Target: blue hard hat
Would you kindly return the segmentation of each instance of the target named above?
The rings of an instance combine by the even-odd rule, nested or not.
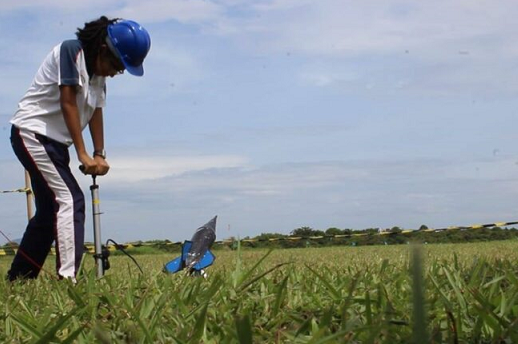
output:
[[[107,31],[108,35],[106,41],[109,47],[121,61],[129,73],[136,76],[142,76],[144,73],[142,64],[150,48],[151,42],[149,34],[146,29],[136,22],[129,20],[122,20],[108,26]]]

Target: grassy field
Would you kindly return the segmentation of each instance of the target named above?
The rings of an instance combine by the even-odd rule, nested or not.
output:
[[[84,274],[76,285],[54,279],[52,256],[44,268],[52,274],[43,272],[38,280],[10,284],[2,279],[0,283],[0,342],[9,343],[250,343],[518,343],[518,241],[469,244],[454,244],[415,246],[410,245],[388,246],[313,248],[268,251],[262,250],[218,251],[215,265],[208,269],[208,279],[189,277],[182,274],[168,275],[161,272],[162,265],[173,258],[172,254],[141,255],[135,256],[144,271],[143,275],[125,256],[115,256],[110,259],[112,267],[102,280],[95,280],[92,256],[85,257]],[[4,276],[13,257],[0,257],[0,273]]]

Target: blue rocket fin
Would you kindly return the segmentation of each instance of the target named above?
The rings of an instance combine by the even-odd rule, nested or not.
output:
[[[193,266],[193,270],[195,270],[199,271],[208,267],[209,266],[211,266],[215,260],[216,257],[214,255],[210,250],[207,250],[203,257]]]
[[[182,246],[182,255],[181,257],[185,264],[185,262],[187,258],[187,256],[192,246],[192,241],[184,241],[183,245]]]
[[[183,269],[184,267],[184,263],[181,258],[183,258],[180,256],[169,262],[164,266],[164,272],[173,273],[175,273]]]
[[[185,241],[182,245],[182,251],[180,256],[165,264],[164,268],[164,272],[173,273],[175,273],[184,269],[185,267],[185,261],[188,253],[193,243],[189,241]]]

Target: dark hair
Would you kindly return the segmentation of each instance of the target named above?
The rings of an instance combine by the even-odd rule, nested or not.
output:
[[[105,16],[101,16],[99,19],[85,23],[84,28],[78,30],[76,33],[77,38],[81,41],[85,57],[87,70],[89,75],[92,76],[93,74],[95,62],[100,50],[101,45],[105,44],[105,40],[107,35],[107,27],[119,20],[119,18],[109,19]]]

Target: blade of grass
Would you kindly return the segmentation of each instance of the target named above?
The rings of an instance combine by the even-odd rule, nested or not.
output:
[[[57,321],[52,319],[52,323],[55,323],[49,330],[45,332],[45,334],[34,344],[43,344],[50,343],[52,339],[56,338],[56,332],[61,329],[68,320],[73,316],[74,316],[77,311],[77,307],[70,312],[64,316],[60,317]]]
[[[43,335],[44,334],[39,331],[38,331],[36,327],[32,325],[24,319],[17,316],[13,314],[10,314],[10,318],[14,321],[13,322],[17,324],[22,328],[33,336],[38,339],[42,337]]]
[[[411,253],[411,274],[412,278],[413,312],[414,321],[413,324],[413,340],[414,344],[429,343],[429,339],[426,326],[426,315],[425,304],[424,287],[422,261],[422,248],[418,245],[414,243]]]
[[[288,264],[292,264],[290,263],[280,263],[263,273],[255,277],[251,280],[245,284],[244,284],[240,287],[240,291],[242,291],[244,290],[257,281],[268,274],[281,267]]]
[[[196,321],[191,337],[191,342],[195,343],[199,343],[202,337],[205,330],[207,316],[208,302],[201,310],[197,317]]]
[[[252,328],[250,318],[248,314],[244,316],[239,316],[235,318],[235,324],[238,337],[238,342],[241,344],[252,344],[253,342]]]
[[[67,337],[62,341],[61,340],[61,344],[69,344],[74,343],[77,338],[85,329],[86,328],[80,327],[74,331]]]
[[[278,314],[285,297],[287,289],[287,284],[289,276],[288,274],[282,281],[278,288],[277,287],[275,302],[272,311],[273,316],[275,316]]]
[[[325,278],[312,269],[309,265],[306,264],[306,268],[311,272],[320,280],[321,280],[333,298],[333,299],[337,301],[341,299],[342,297],[341,293],[337,289],[333,287],[331,283]]]
[[[238,277],[238,279],[236,287],[238,287],[244,283],[244,281],[248,279],[254,272],[259,265],[273,252],[273,249],[271,249],[262,257],[246,272]],[[240,289],[244,289],[242,286]]]

